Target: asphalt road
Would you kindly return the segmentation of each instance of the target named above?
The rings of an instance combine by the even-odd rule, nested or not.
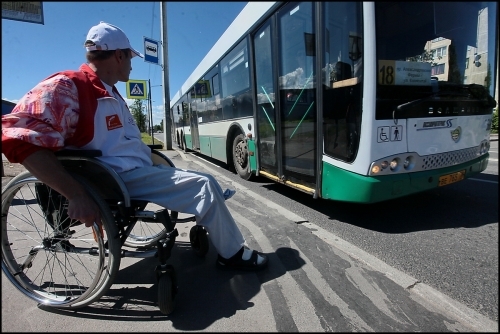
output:
[[[427,193],[376,206],[361,206],[312,200],[309,196],[274,183],[262,178],[256,184],[249,182],[243,183],[252,189],[288,209],[332,232],[399,269],[446,293],[486,316],[498,322],[498,135],[492,135],[488,168],[480,175],[465,182]],[[226,175],[236,182],[240,182],[237,177],[225,171]]]
[[[308,195],[263,179],[256,182],[247,182],[243,184],[266,198],[299,215],[306,221],[312,222],[403,272],[411,275],[493,320],[498,321],[498,136],[492,136],[488,168],[478,176],[472,179],[429,192],[390,202],[373,205],[357,205],[314,200]],[[235,182],[241,182],[238,177],[220,168],[224,174]]]
[[[169,316],[162,315],[157,308],[157,292],[153,271],[157,259],[122,259],[121,271],[110,291],[98,302],[77,311],[46,309],[23,297],[2,275],[2,331],[40,331],[71,332],[102,331],[116,332],[145,331],[392,331],[498,331],[498,174],[485,174],[481,181],[470,180],[425,194],[378,206],[357,206],[313,200],[304,194],[261,179],[254,182],[246,182],[224,169],[189,154],[176,151],[166,151],[177,166],[212,173],[224,188],[236,189],[238,193],[226,203],[250,245],[270,255],[270,267],[261,273],[245,273],[221,271],[215,268],[216,251],[211,247],[205,259],[197,258],[189,248],[187,234],[191,224],[178,225],[180,234],[170,260],[180,277],[175,313]]]

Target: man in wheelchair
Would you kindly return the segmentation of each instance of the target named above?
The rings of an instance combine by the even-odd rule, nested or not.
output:
[[[144,57],[141,53],[132,48],[126,35],[119,27],[102,22],[90,29],[85,42],[87,64],[81,65],[78,71],[69,70],[56,73],[40,82],[21,99],[10,114],[2,116],[2,151],[10,162],[23,164],[36,178],[68,199],[67,215],[89,227],[101,222],[100,212],[98,207],[81,184],[66,171],[54,153],[62,149],[101,150],[102,154],[98,159],[112,167],[124,182],[131,198],[151,202],[173,211],[195,215],[197,224],[204,227],[218,253],[217,265],[226,268],[253,270],[264,268],[269,260],[266,255],[248,248],[240,231],[225,204],[224,192],[213,176],[197,172],[183,170],[162,165],[153,165],[150,148],[142,142],[140,132],[124,100],[115,87],[116,82],[127,82],[132,69],[131,61],[134,56]]]

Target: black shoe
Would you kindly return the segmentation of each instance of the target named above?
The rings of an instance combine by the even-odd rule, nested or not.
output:
[[[247,260],[243,260],[242,257],[245,248],[249,249],[245,246],[244,246],[234,255],[230,258],[226,259],[219,255],[216,263],[219,268],[239,270],[243,270],[252,271],[260,270],[267,267],[268,261],[268,256],[262,253],[252,249],[252,256]],[[259,265],[257,261],[259,255],[264,259]]]

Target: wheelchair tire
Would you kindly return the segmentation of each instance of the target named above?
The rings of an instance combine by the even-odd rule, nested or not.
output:
[[[166,230],[161,223],[153,223],[143,222],[139,219],[135,224],[135,225],[131,232],[125,241],[124,246],[135,248],[153,248],[157,246],[157,241],[163,238],[166,234]]]
[[[168,315],[172,313],[174,309],[175,305],[175,292],[176,294],[175,278],[172,276],[176,274],[173,271],[171,272],[164,273],[159,276],[158,283],[158,305],[160,310],[163,314]]]
[[[61,195],[55,205],[40,205],[40,201],[51,201],[52,188],[45,187],[42,195],[38,195],[36,185],[43,184],[27,171],[13,178],[2,190],[2,219],[1,223],[2,233],[2,270],[11,283],[26,296],[48,307],[65,308],[78,308],[86,306],[99,299],[111,287],[119,268],[121,259],[118,232],[113,216],[107,204],[84,178],[78,175],[73,175],[86,189],[99,208],[101,213],[104,236],[97,227],[89,228],[77,221],[61,222],[57,219],[69,219],[65,211],[69,202]],[[43,212],[42,207],[46,208],[51,207],[51,213]],[[52,217],[49,223],[48,214]]]
[[[199,257],[204,257],[208,253],[209,247],[209,242],[206,230],[202,226],[194,225],[190,230],[190,243],[192,248]]]
[[[153,248],[157,247],[157,241],[165,237],[167,231],[164,226],[161,222],[145,222],[140,219],[138,219],[124,243],[124,245],[128,247],[139,248]],[[159,207],[152,203],[148,203],[144,208],[139,208],[142,210],[153,211],[157,211]],[[168,211],[169,214],[172,221],[174,221],[178,215],[178,212]]]

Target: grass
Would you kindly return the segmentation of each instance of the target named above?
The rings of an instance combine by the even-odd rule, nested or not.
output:
[[[152,137],[149,134],[145,133],[141,133],[141,138],[143,142],[147,145],[152,145],[153,143]],[[160,144],[164,146],[162,142],[156,139],[154,143],[156,145]]]

